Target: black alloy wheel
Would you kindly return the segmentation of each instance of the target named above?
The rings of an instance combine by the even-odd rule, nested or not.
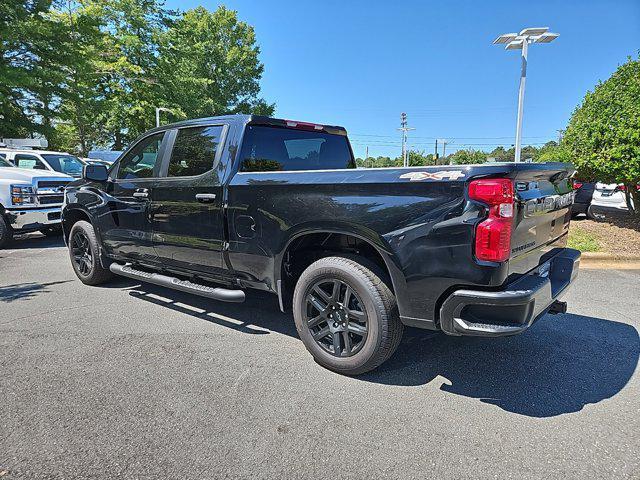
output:
[[[323,279],[313,285],[308,291],[305,299],[304,320],[315,342],[326,352],[337,357],[351,357],[360,351],[365,344],[368,332],[368,319],[362,301],[350,286],[342,280],[336,279]]]
[[[83,230],[78,230],[73,233],[70,244],[72,256],[74,262],[77,268],[77,270],[81,275],[88,276],[91,274],[93,267],[93,255],[90,246],[89,239]]]

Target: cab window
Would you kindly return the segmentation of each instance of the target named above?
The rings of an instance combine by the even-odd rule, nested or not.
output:
[[[250,125],[246,129],[241,152],[242,170],[248,172],[317,170],[322,169],[350,169],[356,167],[346,136],[322,132],[301,130],[266,126],[256,126]]]
[[[16,154],[14,158],[14,163],[18,168],[29,169],[47,170],[46,165],[37,157],[33,155],[23,154]]]
[[[200,175],[212,169],[220,141],[223,129],[223,126],[207,126],[203,127],[182,128],[178,130],[169,163],[167,176],[171,177],[194,176]]]
[[[158,161],[159,152],[164,136],[164,132],[160,132],[145,138],[137,144],[120,160],[117,175],[117,179],[141,179],[154,177],[155,168]]]

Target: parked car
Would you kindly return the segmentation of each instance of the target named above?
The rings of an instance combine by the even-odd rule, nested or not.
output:
[[[595,186],[595,189],[591,203],[593,214],[597,216],[600,215],[606,215],[607,212],[616,211],[625,211],[629,209],[626,200],[625,185],[617,184],[607,184],[598,182]],[[631,205],[634,205],[632,197],[631,200]]]
[[[373,369],[389,358],[400,343],[404,326],[438,330],[450,335],[497,337],[523,332],[544,314],[565,311],[566,303],[557,300],[577,275],[580,252],[566,247],[573,195],[570,179],[572,166],[558,163],[504,163],[406,168],[358,169],[344,128],[256,116],[239,115],[200,119],[155,128],[137,139],[110,170],[101,165],[86,165],[83,179],[73,182],[66,190],[63,226],[72,266],[83,284],[100,285],[116,274],[222,301],[243,302],[248,289],[261,289],[277,295],[281,310],[292,310],[296,328],[307,349],[320,364],[341,373],[356,375]]]
[[[0,248],[4,247],[13,239],[14,235],[35,231],[39,231],[47,235],[58,235],[62,233],[61,222],[61,209],[64,196],[63,192],[65,187],[74,178],[57,172],[22,169],[16,167],[4,159],[0,158]]]
[[[592,199],[596,184],[592,182],[585,182],[574,180],[573,183],[573,187],[575,192],[574,203],[572,207],[572,214],[574,217],[580,214],[585,214],[588,218],[592,219],[594,218],[591,206]]]
[[[62,173],[77,178],[81,178],[83,163],[78,157],[62,152],[36,150],[0,149],[5,158],[19,168],[24,169],[45,170]]]

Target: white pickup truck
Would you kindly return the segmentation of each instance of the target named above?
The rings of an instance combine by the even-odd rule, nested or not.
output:
[[[39,231],[47,235],[55,235],[61,233],[61,209],[64,198],[64,187],[73,180],[71,176],[52,171],[32,170],[17,168],[0,156],[0,248],[8,244],[15,234]]]

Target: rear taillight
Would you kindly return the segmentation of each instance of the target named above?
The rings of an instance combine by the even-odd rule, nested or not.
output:
[[[573,181],[573,189],[576,190],[580,189],[583,185],[583,183],[578,181]]]
[[[483,179],[471,181],[469,185],[469,198],[483,203],[488,206],[488,218],[477,225],[475,241],[475,255],[478,260],[498,262],[506,261],[510,255],[510,248],[513,216],[514,212],[514,193],[512,180],[501,178],[495,179]]]

